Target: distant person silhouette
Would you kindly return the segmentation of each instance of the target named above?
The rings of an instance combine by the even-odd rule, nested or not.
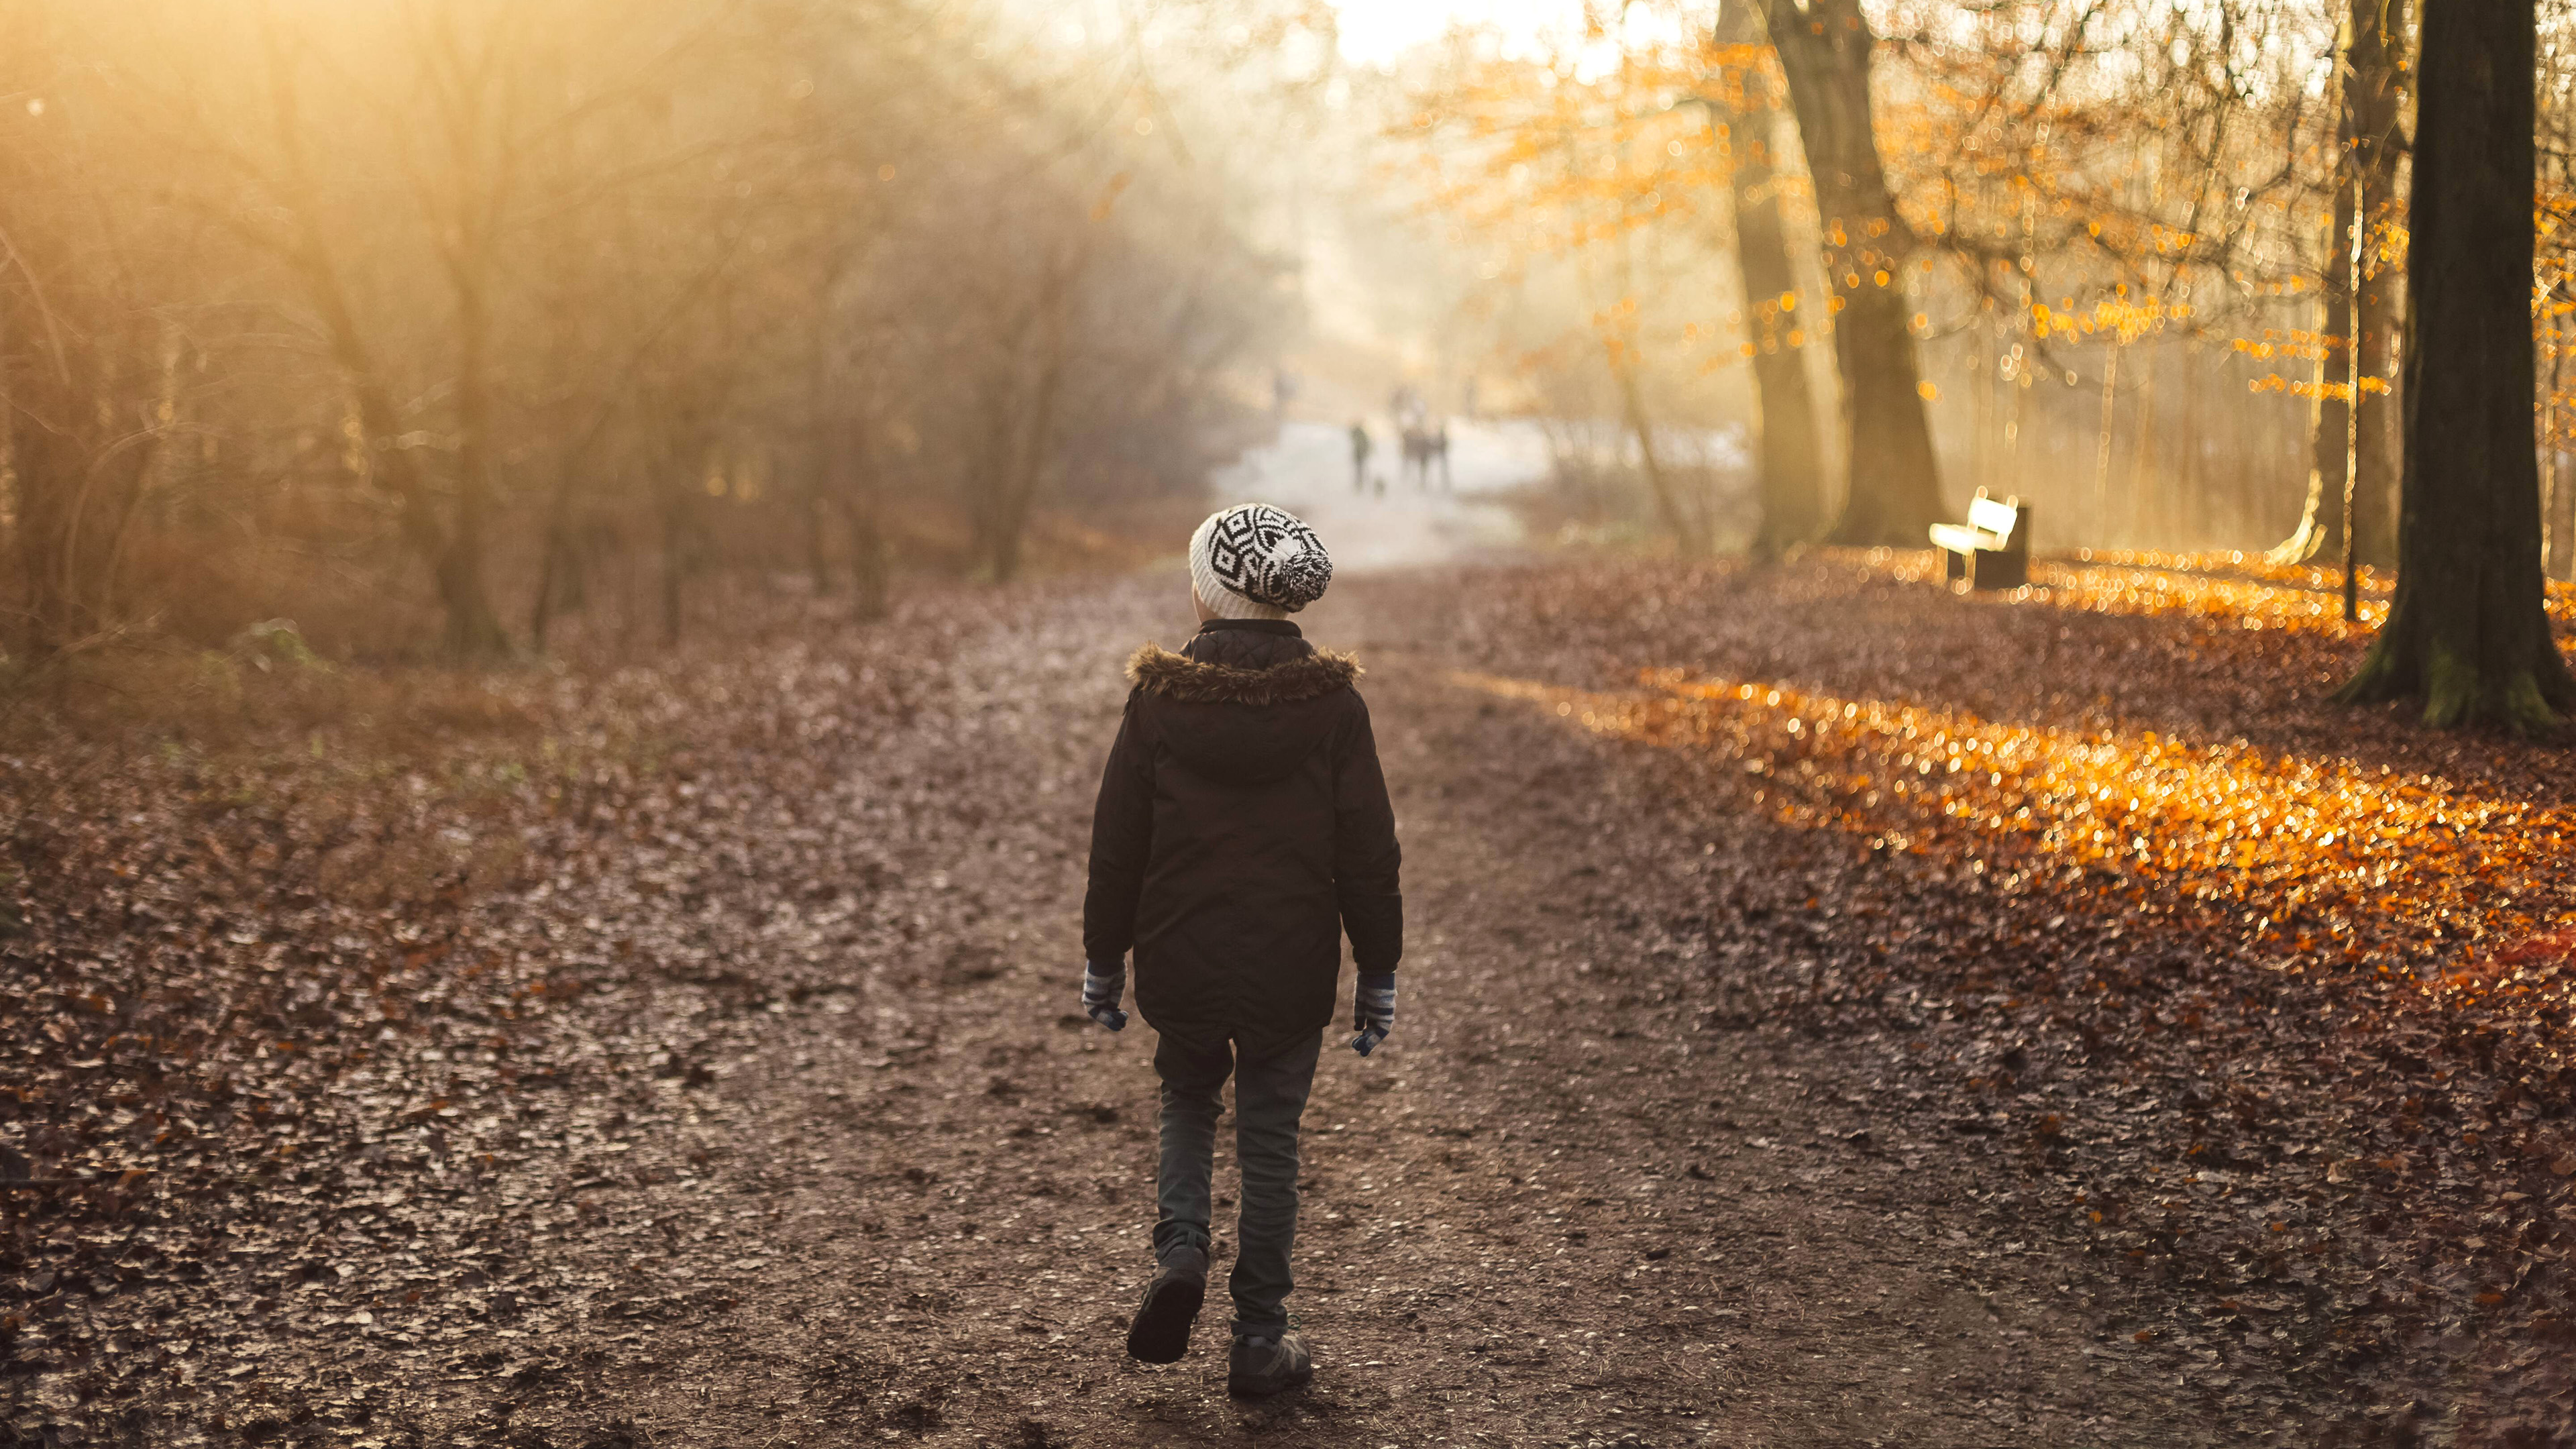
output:
[[[1454,489],[1448,454],[1449,438],[1445,419],[1435,430],[1409,425],[1403,431],[1401,442],[1404,472],[1416,481],[1417,490],[1429,490],[1432,464],[1437,463],[1443,489]]]
[[[1372,441],[1363,423],[1357,420],[1350,425],[1349,433],[1355,492],[1365,491],[1366,465],[1373,446]]]

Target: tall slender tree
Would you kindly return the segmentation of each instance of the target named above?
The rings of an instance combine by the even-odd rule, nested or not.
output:
[[[2405,322],[2400,573],[2390,614],[2341,699],[2358,703],[2421,696],[2429,724],[2495,723],[2533,734],[2556,726],[2557,711],[2576,706],[2576,683],[2557,647],[2544,609],[2537,468],[2530,417],[2536,376],[2530,312],[2534,248],[2536,15],[2532,0],[2448,0],[2427,6],[2420,33],[2419,105],[2410,206],[2412,292]]]
[[[1779,123],[1783,100],[1766,66],[1768,45],[1760,12],[1752,0],[1727,0],[1713,35],[1722,71],[1710,106],[1729,126],[1733,165],[1729,171],[1736,260],[1747,313],[1759,424],[1759,494],[1762,517],[1753,552],[1767,559],[1814,539],[1823,528],[1824,480],[1814,402],[1802,353],[1782,335],[1796,333],[1794,307],[1783,313],[1782,299],[1795,300],[1796,276],[1781,214],[1778,156],[1787,129]]]
[[[1875,133],[1870,95],[1874,33],[1854,0],[1763,0],[1770,37],[1780,59],[1823,219],[1825,270],[1839,306],[1832,325],[1842,377],[1850,486],[1834,540],[1854,544],[1917,544],[1940,513],[1937,465],[1930,438],[1902,273],[1916,239],[1894,205]]]
[[[2325,306],[2323,383],[2313,415],[2310,490],[2299,531],[2279,552],[2303,560],[2342,543],[2347,469],[2353,485],[2355,552],[2360,562],[2380,567],[2395,562],[2396,544],[2392,497],[2398,462],[2392,455],[2387,383],[2403,269],[2389,252],[2395,222],[2406,0],[2351,0],[2342,46],[2338,140],[2342,151],[2322,290]],[[2342,349],[2357,345],[2361,394],[2350,401],[2338,389],[2351,374],[2356,360]],[[2356,231],[2361,255],[2355,268]]]

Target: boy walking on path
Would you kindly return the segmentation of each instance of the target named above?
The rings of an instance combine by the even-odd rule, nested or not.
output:
[[[1231,1292],[1235,1310],[1228,1387],[1241,1395],[1274,1394],[1311,1377],[1311,1355],[1285,1314],[1298,1203],[1299,1125],[1336,999],[1344,931],[1359,970],[1352,1048],[1365,1057],[1390,1032],[1402,931],[1398,841],[1354,660],[1310,645],[1287,617],[1321,596],[1332,570],[1320,540],[1294,516],[1262,504],[1212,514],[1193,535],[1188,554],[1200,629],[1178,655],[1147,644],[1128,663],[1132,690],[1097,800],[1085,911],[1084,1010],[1112,1032],[1123,1028],[1126,955],[1134,949],[1138,1008],[1161,1037],[1154,1057],[1162,1101],[1155,1273],[1129,1331],[1129,1354],[1159,1364],[1182,1357],[1208,1281],[1213,1153],[1224,1080],[1236,1079],[1236,1153],[1243,1184]]]

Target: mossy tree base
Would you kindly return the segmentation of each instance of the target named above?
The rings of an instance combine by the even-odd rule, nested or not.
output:
[[[2535,240],[2533,207],[2535,97],[2532,85],[2494,80],[2532,75],[2536,50],[2535,13],[2529,4],[2428,6],[2421,27],[2409,269],[2413,292],[2405,317],[2399,576],[2389,615],[2356,674],[2335,697],[2354,704],[2420,697],[2432,726],[2491,725],[2530,735],[2554,733],[2576,701],[2576,683],[2557,647],[2544,606],[2537,469],[2530,418],[2536,377],[2528,301]]]
[[[2435,640],[2409,641],[2392,630],[2382,630],[2353,677],[2332,696],[2341,703],[2370,704],[2415,697],[2425,700],[2424,722],[2435,729],[2480,725],[2503,728],[2532,739],[2554,735],[2564,728],[2563,712],[2576,710],[2576,684],[2553,643],[2545,643],[2523,664],[2481,668],[2472,658]]]

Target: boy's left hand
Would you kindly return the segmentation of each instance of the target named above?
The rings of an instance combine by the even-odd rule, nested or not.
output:
[[[1097,964],[1087,964],[1082,995],[1083,1009],[1092,1019],[1113,1032],[1123,1030],[1129,1015],[1119,1006],[1124,993],[1125,971],[1123,963],[1105,969]]]

